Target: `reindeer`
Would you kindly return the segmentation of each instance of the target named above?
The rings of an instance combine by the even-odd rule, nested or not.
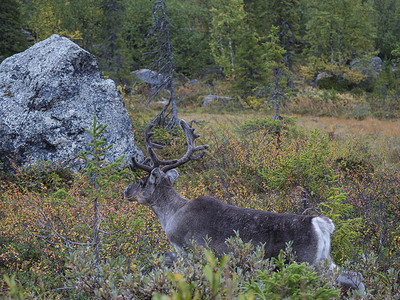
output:
[[[229,252],[230,250],[225,242],[227,238],[234,236],[237,231],[243,242],[250,242],[256,245],[264,244],[265,258],[277,257],[281,249],[285,249],[288,242],[292,242],[292,247],[299,262],[306,262],[316,265],[325,260],[331,263],[330,269],[334,270],[338,269],[330,257],[331,235],[335,228],[331,219],[323,216],[287,214],[281,214],[229,205],[215,198],[206,196],[191,200],[184,198],[172,187],[179,175],[176,168],[192,160],[198,160],[202,158],[209,147],[208,145],[195,146],[195,140],[200,136],[182,119],[180,124],[187,138],[187,152],[179,159],[164,161],[157,156],[154,149],[162,149],[162,146],[151,141],[153,125],[148,126],[145,131],[145,138],[147,151],[150,156],[142,164],[133,159],[134,166],[149,173],[137,183],[126,188],[124,195],[127,200],[134,201],[150,207],[158,217],[161,225],[166,234],[169,241],[179,254],[190,246],[193,239],[200,246],[205,245],[207,237],[211,239],[209,246],[220,254]],[[363,290],[364,286],[360,280],[361,275],[351,272],[343,272],[337,279],[343,286]]]

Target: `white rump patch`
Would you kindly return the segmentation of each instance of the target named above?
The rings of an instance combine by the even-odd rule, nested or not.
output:
[[[317,252],[316,254],[315,263],[325,259],[331,259],[330,255],[331,239],[331,235],[334,231],[335,227],[332,220],[326,217],[316,217],[312,219],[312,223],[318,238]]]

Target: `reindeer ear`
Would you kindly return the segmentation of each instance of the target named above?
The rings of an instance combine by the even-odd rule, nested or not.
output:
[[[152,184],[156,185],[160,183],[161,181],[161,170],[158,168],[156,168],[152,170],[149,178],[149,182]]]
[[[176,169],[172,169],[172,170],[167,171],[166,175],[169,180],[171,184],[172,185],[179,176],[179,174],[177,170]]]

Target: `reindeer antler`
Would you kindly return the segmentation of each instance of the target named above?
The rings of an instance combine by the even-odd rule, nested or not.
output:
[[[197,139],[200,135],[194,133],[194,128],[191,128],[183,119],[181,120],[180,121],[180,125],[184,131],[187,139],[187,143],[188,149],[184,156],[177,160],[173,163],[166,165],[162,168],[162,171],[165,172],[172,169],[184,164],[189,161],[192,160],[198,160],[202,158],[205,154],[205,150],[209,148],[209,146],[207,145],[195,146],[195,139]],[[196,156],[194,154],[199,151],[203,151],[203,152]]]
[[[132,159],[133,163],[136,167],[146,171],[150,172],[157,167],[164,166],[161,170],[165,172],[172,169],[184,164],[191,160],[198,160],[202,158],[205,154],[205,150],[210,147],[207,145],[195,146],[195,141],[200,135],[194,133],[194,128],[191,128],[184,120],[180,120],[180,125],[184,131],[186,136],[187,140],[188,149],[184,156],[179,159],[176,159],[164,161],[160,159],[155,153],[154,149],[163,149],[163,146],[155,143],[149,139],[155,134],[151,130],[155,124],[152,123],[146,128],[145,133],[146,148],[148,153],[151,157],[146,158],[143,163],[138,163],[133,157]],[[203,152],[196,156],[195,153],[203,150]],[[149,163],[152,162],[152,165]]]

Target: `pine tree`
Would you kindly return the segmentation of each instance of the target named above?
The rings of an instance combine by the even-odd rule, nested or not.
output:
[[[70,38],[80,45],[81,47],[95,55],[99,55],[99,49],[104,43],[101,32],[102,27],[101,25],[104,19],[101,0],[80,0],[68,1],[58,0],[53,3],[58,3],[58,7],[61,12],[60,17],[64,31],[63,34]]]
[[[264,84],[267,79],[267,70],[265,65],[263,56],[264,54],[264,48],[260,44],[259,40],[254,32],[249,30],[244,32],[240,40],[235,58],[236,63],[232,69],[232,74],[234,79],[232,87],[233,92],[241,96],[244,101],[248,102],[247,98],[252,96],[257,89]]]
[[[91,229],[93,236],[90,244],[93,248],[97,266],[98,265],[100,256],[101,246],[101,237],[102,233],[100,229],[102,221],[101,210],[103,195],[105,191],[115,179],[121,179],[121,175],[126,171],[118,171],[117,169],[120,165],[124,157],[123,156],[119,158],[114,162],[107,164],[104,159],[107,152],[109,150],[113,147],[113,144],[106,145],[106,142],[103,135],[107,127],[107,125],[97,123],[97,119],[95,115],[93,122],[92,130],[86,130],[94,140],[88,144],[91,148],[91,151],[80,152],[77,156],[85,161],[86,163],[83,174],[85,179],[91,183],[91,189],[87,190],[87,194],[90,198],[87,204],[92,206],[93,212],[92,218],[93,222]]]
[[[171,42],[174,46],[174,54],[176,69],[178,73],[191,76],[202,71],[213,64],[213,60],[209,45],[210,40],[209,27],[209,10],[206,3],[202,3],[202,1],[182,0],[168,0],[167,12],[173,25],[171,28]]]
[[[130,71],[142,68],[150,63],[151,57],[143,55],[148,51],[150,51],[146,46],[146,36],[152,25],[152,5],[150,1],[146,0],[125,0],[124,5],[123,30],[122,34],[125,45],[127,49],[127,53],[125,55],[127,62],[129,65]]]
[[[49,0],[30,0],[26,2],[23,8],[24,18],[26,28],[32,33],[35,42],[38,42],[47,38],[56,33],[61,33],[60,21],[57,14],[57,2]]]

